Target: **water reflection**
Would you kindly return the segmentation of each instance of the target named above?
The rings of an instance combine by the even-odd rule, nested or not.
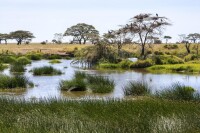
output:
[[[33,88],[28,89],[21,92],[1,92],[1,95],[13,95],[18,97],[22,97],[26,99],[41,98],[39,99],[46,98],[61,98],[65,97],[69,98],[89,98],[93,97],[98,98],[108,98],[112,97],[117,98],[123,98],[123,89],[122,91],[123,86],[127,84],[129,81],[136,80],[142,80],[147,82],[151,86],[154,91],[163,89],[173,83],[178,82],[182,83],[186,85],[191,86],[198,90],[200,90],[200,77],[199,75],[195,75],[173,74],[159,74],[149,73],[139,70],[130,71],[114,70],[83,70],[76,68],[70,66],[71,61],[69,60],[61,60],[62,63],[58,64],[49,64],[49,61],[45,60],[40,60],[42,61],[33,61],[31,65],[27,65],[25,75],[26,76],[32,81],[33,81],[36,86]],[[86,72],[86,73],[90,74],[94,74],[103,76],[107,76],[109,78],[114,80],[116,84],[116,86],[113,93],[108,94],[104,95],[100,94],[95,94],[88,92],[76,92],[72,93],[66,92],[61,92],[61,91],[57,89],[59,84],[60,79],[61,80],[68,80],[72,78],[75,71],[77,71],[77,70]],[[36,67],[40,67],[43,66],[52,66],[63,71],[64,75],[54,76],[33,76],[31,72],[29,72],[32,68]],[[8,75],[12,75],[11,74],[7,68],[3,73]]]

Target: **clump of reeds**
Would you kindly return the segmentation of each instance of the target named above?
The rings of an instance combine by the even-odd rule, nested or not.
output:
[[[114,81],[109,79],[102,76],[90,75],[86,74],[83,72],[75,72],[74,78],[71,80],[61,81],[59,85],[59,89],[61,90],[74,91],[87,91],[85,90],[90,89],[95,93],[108,93],[113,91],[115,86]]]
[[[34,76],[35,74],[36,76],[41,75],[61,75],[62,73],[60,70],[56,69],[51,66],[42,66],[44,67],[35,68],[34,67],[32,71]]]
[[[89,88],[95,93],[108,93],[113,91],[115,86],[115,85],[114,81],[109,79],[109,78],[101,76],[92,75],[88,75],[87,77],[87,81],[89,85]]]
[[[191,87],[183,85],[179,83],[175,83],[173,84],[169,87],[168,87],[161,91],[157,91],[156,94],[157,97],[171,100],[186,100],[186,101],[190,100],[194,100],[195,98],[195,89]]]
[[[7,89],[22,88],[33,87],[33,83],[30,81],[29,80],[27,77],[19,75],[17,75],[13,77],[12,77],[5,75],[0,75],[0,89]]]
[[[151,89],[147,83],[142,81],[130,81],[124,88],[123,86],[123,91],[125,96],[139,96],[150,95],[151,93]]]

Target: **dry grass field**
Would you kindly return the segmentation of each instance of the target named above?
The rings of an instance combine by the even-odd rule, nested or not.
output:
[[[76,49],[80,50],[81,49],[88,46],[94,46],[90,44],[83,45],[85,44],[79,45],[81,44],[47,44],[45,45],[34,43],[26,45],[24,44],[20,45],[12,44],[6,44],[8,45],[2,44],[0,46],[0,53],[3,52],[9,51],[9,52],[25,54],[29,52],[35,52],[50,53],[57,54],[55,53],[60,53],[73,52],[75,48]],[[146,51],[151,51],[152,53],[156,51],[167,53],[174,55],[179,54],[187,54],[184,44],[177,44],[178,48],[173,49],[163,47],[166,45],[164,44],[154,44],[152,45],[146,45],[146,49],[149,49]],[[135,44],[129,44],[125,45],[121,48],[129,52],[134,53],[140,53],[140,49],[139,45]],[[196,45],[192,44],[191,47],[191,51],[194,53],[196,53]],[[172,45],[174,44],[170,44],[168,45]]]
[[[2,44],[0,46],[0,53],[3,52],[9,51],[9,52],[25,54],[29,52],[35,52],[50,53],[54,54],[56,53],[71,52],[75,50],[73,49],[77,49],[79,50],[87,46],[91,46],[90,45],[86,45],[72,44],[45,44],[47,45],[38,44],[34,43],[36,44],[30,44],[26,45],[24,44],[20,45],[12,44],[6,44],[8,45]]]

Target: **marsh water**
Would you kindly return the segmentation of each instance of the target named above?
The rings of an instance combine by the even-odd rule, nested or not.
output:
[[[86,70],[71,66],[71,64],[70,66],[71,60],[61,60],[62,63],[58,64],[50,64],[48,60],[43,60],[39,61],[34,61],[29,65],[26,66],[27,71],[23,74],[26,76],[35,84],[35,88],[29,88],[25,90],[10,92],[9,91],[5,92],[0,92],[1,95],[5,95],[8,96],[29,99],[36,98],[40,99],[47,98],[122,98],[124,97],[123,92],[123,86],[127,84],[129,81],[133,81],[133,80],[137,81],[140,80],[145,81],[150,85],[153,90],[154,91],[164,89],[169,86],[173,84],[178,82],[181,84],[187,85],[192,87],[200,91],[200,75],[175,74],[170,73],[168,74],[162,74],[148,73],[144,71],[132,70],[127,71],[119,70]],[[83,71],[89,74],[94,74],[108,77],[109,78],[114,80],[116,85],[114,90],[112,93],[103,95],[104,94],[95,94],[87,92],[61,92],[58,88],[59,82],[62,80],[69,80],[73,78],[73,75],[75,71]],[[41,67],[42,66],[52,66],[57,69],[60,69],[64,74],[57,76],[33,76],[33,74],[29,71],[33,68],[37,67]],[[9,70],[10,69],[7,69],[2,72],[3,73],[7,75],[12,75]]]

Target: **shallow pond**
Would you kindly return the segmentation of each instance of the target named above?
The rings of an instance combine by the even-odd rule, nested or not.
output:
[[[42,60],[40,61],[33,61],[31,65],[27,65],[26,67],[27,71],[23,74],[28,77],[35,85],[35,87],[33,88],[28,89],[24,90],[9,92],[8,91],[0,93],[2,95],[6,95],[11,96],[28,99],[39,98],[61,98],[65,97],[69,98],[106,98],[111,97],[118,98],[122,98],[124,97],[122,88],[125,85],[130,81],[135,80],[142,80],[148,82],[154,91],[157,90],[163,89],[168,86],[169,86],[173,83],[179,82],[180,83],[193,87],[199,91],[200,89],[200,75],[173,74],[156,74],[148,73],[141,71],[136,71],[132,70],[132,71],[110,70],[86,70],[80,69],[70,66],[71,60],[61,60],[62,63],[58,64],[50,64],[48,60]],[[95,74],[105,76],[109,78],[114,80],[116,84],[115,89],[113,93],[103,95],[101,94],[95,94],[84,92],[76,92],[72,93],[68,92],[61,92],[61,91],[57,89],[60,81],[63,80],[68,80],[72,78],[75,71],[83,71],[90,74]],[[64,75],[54,76],[33,76],[31,72],[29,72],[32,68],[37,67],[46,66],[50,66],[50,65],[54,67],[55,68],[62,70],[63,74]],[[3,73],[9,75],[11,75],[8,68],[1,73]]]

